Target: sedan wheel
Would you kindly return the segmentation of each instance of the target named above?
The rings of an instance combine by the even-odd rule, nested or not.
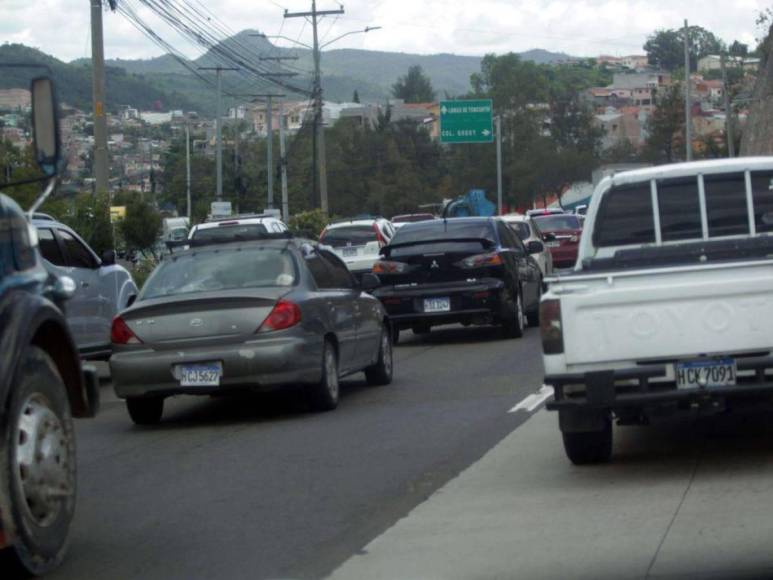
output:
[[[313,408],[318,411],[328,411],[336,408],[339,401],[339,377],[337,353],[335,347],[330,340],[326,340],[323,347],[322,368],[322,377],[319,383],[310,386],[309,391],[309,399]]]
[[[527,319],[529,327],[536,327],[540,325],[539,318],[539,311],[542,292],[542,281],[540,280],[537,287],[537,293],[535,305],[532,311],[527,313]]]
[[[523,336],[525,324],[524,317],[525,319],[522,300],[520,294],[516,294],[515,301],[515,305],[511,299],[507,307],[506,317],[503,323],[503,328],[506,336],[512,338],[519,338]]]
[[[378,358],[376,363],[365,370],[365,373],[368,384],[374,386],[388,385],[392,382],[393,374],[393,358],[392,339],[388,331],[386,326],[382,328]]]

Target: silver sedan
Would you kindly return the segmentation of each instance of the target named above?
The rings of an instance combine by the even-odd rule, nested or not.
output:
[[[215,244],[192,248],[166,257],[148,280],[136,302],[114,319],[112,329],[113,355],[109,362],[116,394],[126,400],[129,415],[136,424],[153,424],[162,418],[164,398],[176,394],[206,395],[248,390],[267,390],[292,386],[304,388],[313,406],[319,410],[335,409],[339,401],[339,377],[364,371],[370,384],[389,384],[393,374],[392,345],[387,315],[381,303],[366,291],[378,285],[378,279],[370,274],[357,284],[341,260],[323,247],[299,240],[266,240]]]

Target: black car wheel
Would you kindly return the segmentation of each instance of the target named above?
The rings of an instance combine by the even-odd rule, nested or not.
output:
[[[310,386],[309,391],[309,399],[313,408],[318,411],[328,411],[336,408],[339,401],[339,377],[337,352],[335,347],[330,340],[325,340],[322,359],[322,375],[320,381]]]
[[[386,325],[382,329],[378,359],[375,364],[365,370],[365,373],[368,384],[374,386],[388,385],[392,382],[393,374],[393,358],[392,339]]]
[[[10,492],[10,517],[17,531],[16,543],[3,556],[10,561],[2,563],[4,572],[7,565],[27,574],[43,574],[55,568],[64,557],[70,525],[73,517],[76,498],[75,438],[66,387],[52,359],[40,348],[30,347],[27,351],[17,383],[11,387],[11,395],[6,424],[0,449],[3,464],[0,468],[0,478],[9,478],[1,485]]]
[[[537,286],[537,294],[535,304],[532,310],[526,313],[527,318],[528,326],[533,327],[539,327],[539,309],[542,291],[542,283],[541,279]]]
[[[126,399],[127,410],[133,422],[138,425],[151,425],[156,424],[160,421],[163,414],[164,400],[162,397],[134,397]]]
[[[512,296],[506,300],[503,324],[503,329],[506,336],[510,338],[519,338],[523,336],[525,324],[524,320],[523,303],[519,292],[513,301]]]

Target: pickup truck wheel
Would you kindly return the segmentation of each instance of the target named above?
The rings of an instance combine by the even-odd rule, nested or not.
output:
[[[524,320],[523,303],[520,294],[516,294],[514,302],[511,297],[507,300],[505,317],[503,321],[503,329],[506,337],[511,338],[519,338],[523,336],[525,323]]]
[[[393,359],[392,340],[386,324],[382,329],[378,359],[374,365],[365,369],[366,380],[370,386],[377,386],[387,385],[392,382],[393,374]]]
[[[325,340],[322,359],[322,376],[319,382],[311,385],[308,390],[309,400],[314,410],[319,411],[328,411],[336,408],[339,401],[339,370],[336,348],[330,340]]]
[[[613,437],[611,418],[607,417],[603,429],[598,431],[584,432],[562,433],[565,451],[567,456],[574,465],[584,465],[605,463],[609,461],[612,455]]]
[[[151,425],[156,424],[160,421],[163,414],[164,401],[163,397],[131,397],[126,399],[127,410],[133,422],[138,425]]]
[[[75,438],[66,387],[52,359],[41,349],[31,345],[26,353],[17,382],[11,385],[11,394],[3,440],[0,444],[0,479],[8,478],[0,484],[10,495],[10,518],[17,532],[16,542],[7,552],[8,562],[3,563],[22,572],[37,575],[46,573],[56,567],[64,557],[76,499],[76,479]]]

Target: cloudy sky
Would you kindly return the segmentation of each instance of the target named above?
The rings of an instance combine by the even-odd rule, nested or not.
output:
[[[686,17],[693,24],[709,29],[729,43],[736,39],[753,45],[760,32],[755,25],[757,14],[773,4],[772,0],[459,0],[344,0],[345,15],[338,18],[328,17],[321,23],[320,34],[328,40],[351,30],[368,26],[382,26],[383,30],[348,37],[336,43],[334,47],[422,53],[446,52],[475,55],[541,48],[582,56],[641,53],[641,47],[647,35],[657,28],[678,28]],[[65,61],[90,56],[89,0],[0,0],[0,42],[17,42],[36,47]],[[309,0],[167,0],[171,3],[186,3],[211,12],[230,32],[250,28],[311,42],[311,29],[302,19],[283,20],[284,8],[292,11],[309,10]],[[119,14],[105,13],[106,58],[147,58],[162,52]],[[159,34],[189,56],[195,57],[201,52],[174,34],[142,6],[142,0],[118,0],[134,7]],[[336,0],[319,0],[319,9],[337,8]]]

